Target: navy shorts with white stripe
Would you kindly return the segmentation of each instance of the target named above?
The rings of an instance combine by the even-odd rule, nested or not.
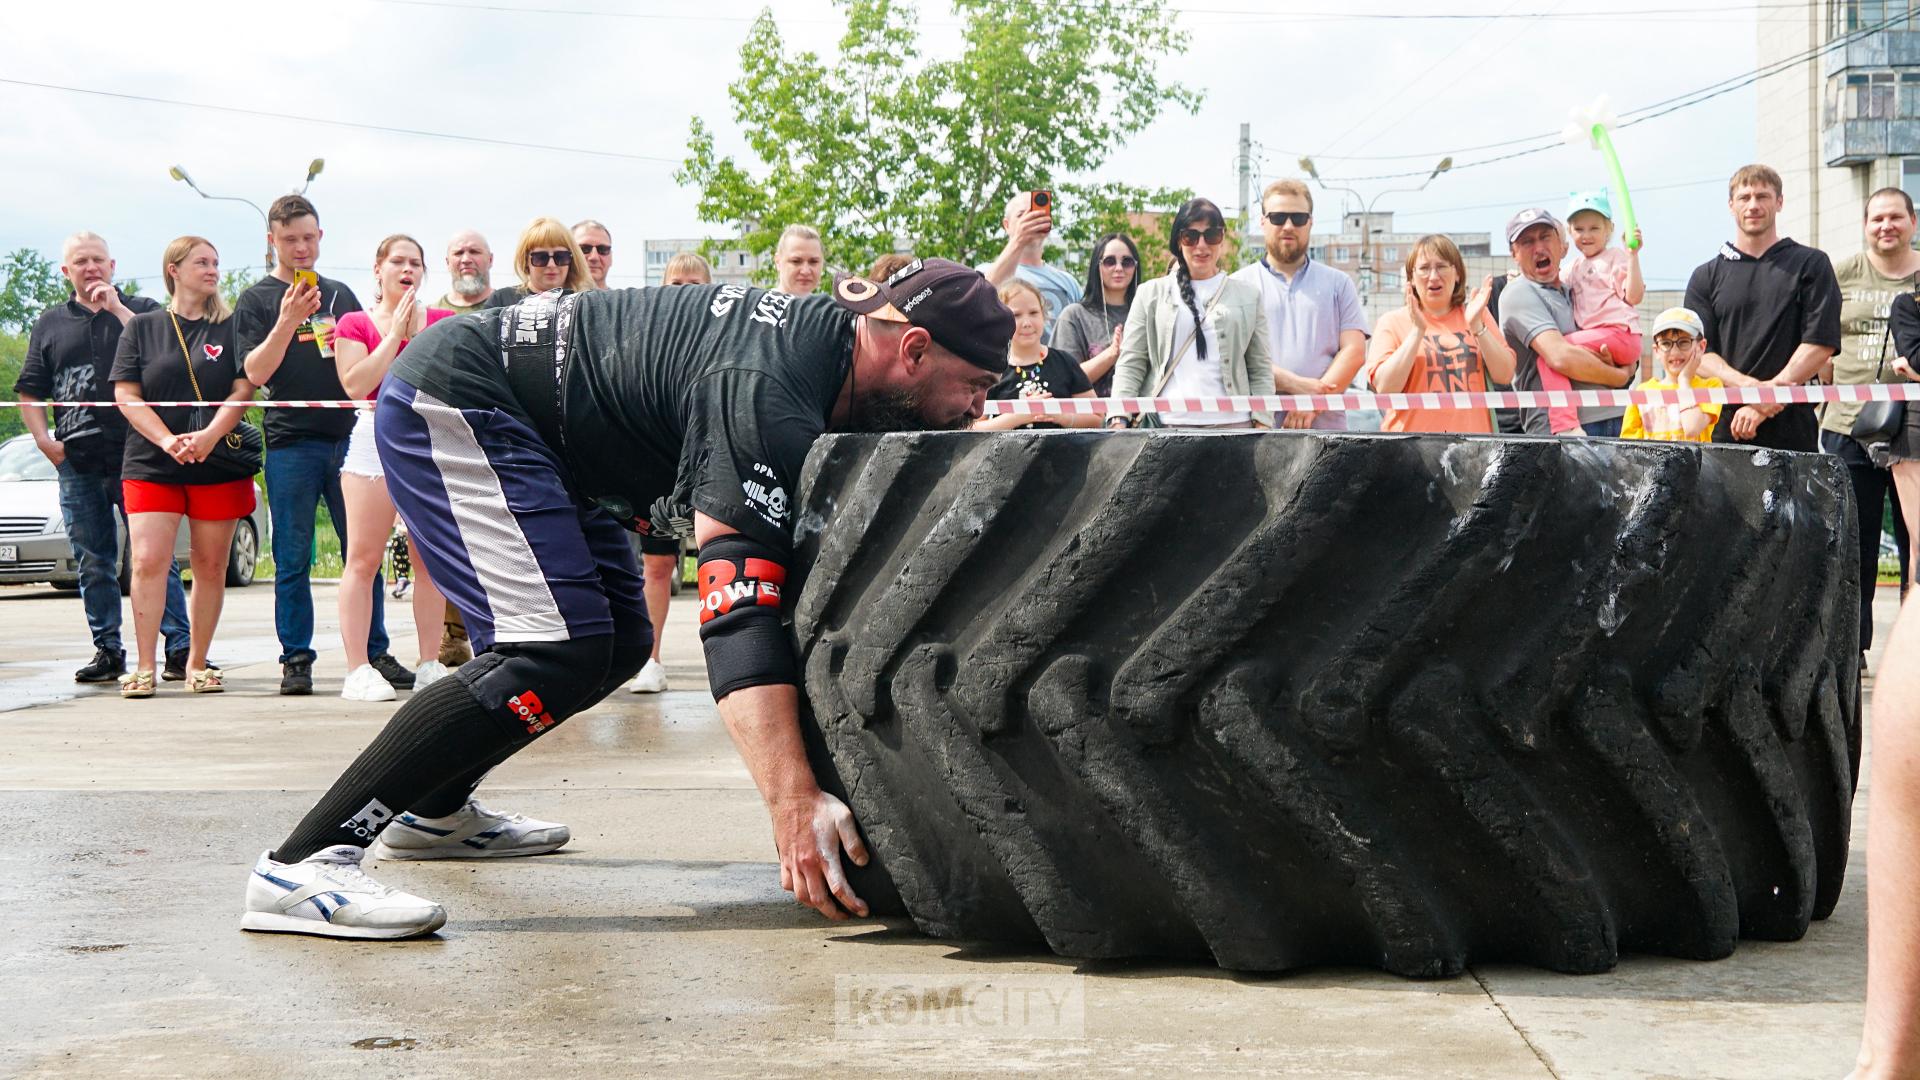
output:
[[[497,642],[565,641],[647,621],[641,573],[624,529],[596,505],[576,498],[564,481],[565,470],[552,449],[517,415],[499,408],[464,408],[444,402],[392,375],[379,392],[375,439],[389,492],[436,584],[463,615],[477,651]]]

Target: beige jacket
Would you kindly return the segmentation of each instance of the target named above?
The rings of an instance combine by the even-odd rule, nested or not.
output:
[[[1277,390],[1270,359],[1269,330],[1258,287],[1229,277],[1208,317],[1218,349],[1202,361],[1195,346],[1189,346],[1181,364],[1218,363],[1228,395],[1272,395]],[[1185,308],[1175,275],[1171,274],[1140,284],[1129,313],[1115,370],[1114,396],[1139,397],[1151,395],[1165,381],[1168,365],[1180,343],[1173,340],[1178,313]],[[1272,413],[1256,411],[1251,415],[1257,424],[1272,427]]]

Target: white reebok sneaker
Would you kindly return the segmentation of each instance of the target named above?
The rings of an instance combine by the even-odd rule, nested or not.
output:
[[[657,659],[650,658],[628,685],[627,690],[632,693],[658,693],[668,690],[668,685],[664,667]]]
[[[415,680],[413,688],[416,692],[423,689],[450,674],[450,669],[436,659],[430,659],[421,662],[415,669]]]
[[[378,702],[396,700],[396,691],[372,664],[363,664],[350,672],[345,679],[341,693],[342,700]]]
[[[505,857],[541,854],[560,848],[570,840],[570,831],[566,825],[525,818],[522,814],[494,812],[471,798],[461,810],[442,818],[428,818],[402,812],[381,832],[368,853],[376,860],[407,860]]]
[[[282,864],[273,860],[270,851],[262,853],[249,877],[242,929],[256,931],[286,932],[355,939],[401,939],[435,932],[447,921],[441,905],[380,884],[360,870],[363,849],[342,845],[322,850],[302,861]]]

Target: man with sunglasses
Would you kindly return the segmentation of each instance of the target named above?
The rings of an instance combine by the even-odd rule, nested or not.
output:
[[[1344,273],[1311,260],[1309,250],[1313,205],[1310,189],[1297,180],[1283,179],[1269,183],[1262,195],[1262,227],[1266,251],[1260,260],[1231,275],[1259,288],[1270,331],[1270,350],[1278,393],[1331,394],[1347,389],[1366,357],[1367,325],[1353,281]],[[1305,410],[1281,414],[1283,427],[1296,429],[1347,430],[1345,412]]]
[[[609,230],[598,221],[587,219],[572,226],[572,233],[585,258],[587,268],[595,289],[608,289],[608,275],[612,262],[612,244]]]
[[[1065,310],[1082,297],[1082,284],[1070,274],[1043,261],[1045,243],[1053,228],[1053,205],[1050,193],[1042,205],[1036,206],[1035,192],[1020,192],[1007,202],[1002,224],[1008,236],[1006,246],[995,261],[977,267],[996,288],[1017,275],[1040,289],[1046,308],[1042,341],[1051,344],[1056,321]]]
[[[885,285],[843,275],[828,294],[803,297],[734,285],[542,293],[508,309],[440,321],[411,341],[380,389],[376,434],[390,492],[441,589],[460,607],[481,656],[411,697],[288,837],[257,860],[246,891],[244,929],[389,940],[431,933],[446,921],[440,905],[379,885],[358,870],[369,843],[380,859],[468,858],[553,851],[570,839],[565,826],[479,812],[471,792],[488,770],[632,677],[649,655],[652,635],[638,569],[621,527],[650,534],[688,519],[699,546],[703,642],[712,693],[771,815],[783,887],[833,919],[868,912],[842,872],[842,850],[858,865],[868,859],[849,810],[816,784],[798,724],[800,665],[781,613],[797,515],[800,472],[814,439],[823,432],[957,428],[982,414],[986,393],[1006,369],[1014,319],[977,271],[931,258],[898,271]]]

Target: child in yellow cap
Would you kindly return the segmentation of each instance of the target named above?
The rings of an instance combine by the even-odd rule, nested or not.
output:
[[[1653,323],[1654,359],[1660,363],[1662,376],[1643,380],[1635,389],[1649,390],[1706,389],[1722,387],[1721,379],[1699,376],[1704,330],[1700,317],[1688,308],[1676,307],[1663,311]],[[1722,408],[1721,404],[1703,401],[1693,404],[1629,405],[1623,420],[1621,438],[1709,442]]]

